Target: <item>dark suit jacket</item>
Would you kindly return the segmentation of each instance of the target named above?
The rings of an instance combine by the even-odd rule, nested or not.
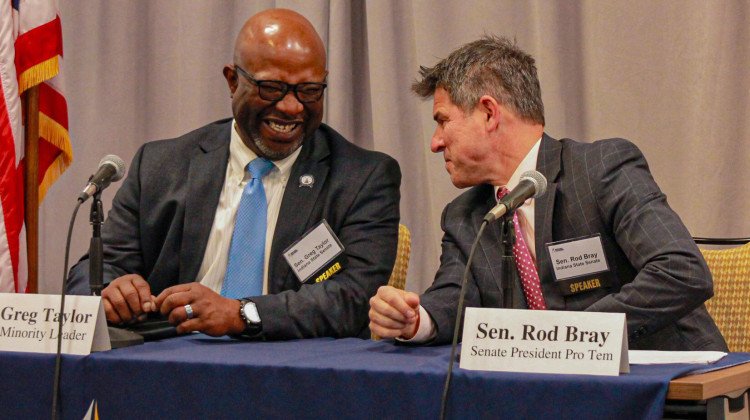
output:
[[[670,207],[652,177],[645,159],[635,145],[623,139],[608,139],[589,144],[565,139],[559,141],[543,135],[536,167],[549,181],[546,195],[535,200],[535,247],[542,290],[548,309],[626,313],[630,349],[687,350],[728,350],[725,343],[703,303],[713,295],[712,277],[700,252],[678,216]],[[421,298],[421,304],[429,312],[437,327],[436,343],[449,342],[452,338],[461,279],[469,252],[485,214],[496,204],[492,185],[481,185],[468,190],[445,207],[441,222],[444,233],[440,268],[433,284]],[[612,274],[612,286],[564,297],[555,285],[551,262],[545,243],[601,233],[603,246]],[[466,307],[503,307],[503,294],[500,284],[502,269],[500,222],[488,226],[476,251],[466,292]],[[524,294],[518,286],[516,293]]]
[[[397,162],[384,154],[362,149],[350,143],[328,126],[321,124],[313,139],[306,141],[293,167],[283,198],[270,254],[268,295],[253,297],[262,319],[262,339],[285,339],[324,336],[367,336],[369,299],[381,285],[387,284],[396,256],[398,232],[401,173]],[[130,272],[140,274],[148,281],[155,295],[173,285],[195,281],[204,255],[228,164],[231,118],[210,124],[178,138],[148,143],[141,147],[134,158],[128,176],[116,195],[102,233],[104,245],[104,284]],[[316,284],[301,284],[283,257],[281,252],[322,220],[326,220],[344,245],[349,266],[330,279]],[[84,257],[70,272],[70,288],[73,293],[88,294],[88,257]],[[299,177],[306,174],[314,176],[313,188],[299,187]]]

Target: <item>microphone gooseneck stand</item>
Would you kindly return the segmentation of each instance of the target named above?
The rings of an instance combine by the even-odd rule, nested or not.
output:
[[[103,213],[103,209],[100,192],[96,192],[92,198],[90,214],[90,222],[92,226],[92,236],[90,240],[89,255],[89,284],[92,296],[100,296],[103,288],[103,245],[101,237],[101,227],[104,221]]]
[[[513,218],[514,210],[502,215],[501,227],[502,233],[503,277],[501,281],[503,292],[503,308],[512,308],[516,306],[515,298],[518,294],[514,292],[517,276],[516,264],[512,255],[512,247],[516,240]],[[486,227],[493,219],[484,218],[470,251],[461,283],[456,320],[451,348],[448,371],[441,401],[440,420],[445,420],[447,402],[450,386],[458,337],[463,318],[465,292],[471,265],[479,241]]]
[[[513,253],[513,247],[516,241],[515,224],[513,218],[514,212],[512,211],[503,217],[501,222],[503,255],[502,259],[503,265],[503,276],[501,280],[503,295],[503,308],[513,308],[518,307],[517,302],[517,293],[515,293],[516,285],[519,277]]]
[[[92,296],[100,296],[103,288],[103,245],[101,235],[101,226],[104,222],[103,209],[101,198],[101,192],[97,191],[92,197],[92,201],[90,213],[90,221],[93,231],[89,251],[89,284]],[[136,345],[143,344],[144,340],[143,336],[134,332],[114,327],[108,327],[111,347],[114,349]]]

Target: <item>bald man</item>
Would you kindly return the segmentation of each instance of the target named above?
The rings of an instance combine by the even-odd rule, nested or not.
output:
[[[112,209],[103,228],[105,289],[101,292],[108,321],[129,324],[145,320],[149,312],[162,312],[181,333],[198,331],[214,336],[233,335],[272,340],[327,336],[333,337],[368,336],[368,299],[388,280],[396,257],[401,173],[396,161],[384,154],[361,149],[321,122],[327,74],[325,46],[308,19],[290,10],[272,9],[253,16],[244,25],[236,41],[233,62],[222,69],[232,98],[233,118],[217,121],[177,138],[147,143],[135,155],[128,175],[114,199]],[[325,221],[344,248],[341,267],[324,278],[301,280],[283,256],[285,250]],[[243,224],[235,222],[253,162],[268,162],[269,171],[261,177],[266,200],[265,235],[246,232]],[[260,248],[262,254],[262,292],[239,296],[224,284],[231,265],[233,285],[252,282],[253,266],[229,261],[237,247]],[[88,294],[88,256],[84,256],[70,272],[70,288],[73,293]]]

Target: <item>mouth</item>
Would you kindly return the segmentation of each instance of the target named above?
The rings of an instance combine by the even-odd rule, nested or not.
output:
[[[283,122],[277,121],[265,120],[264,123],[269,130],[283,136],[292,133],[297,127],[301,124],[297,122]]]

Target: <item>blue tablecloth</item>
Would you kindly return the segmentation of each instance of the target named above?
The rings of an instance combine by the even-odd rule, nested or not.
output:
[[[81,419],[93,399],[97,400],[100,419],[105,420],[127,418],[149,419],[176,418],[276,418],[437,419],[451,347],[412,347],[359,339],[316,339],[281,342],[246,342],[197,334],[84,356],[63,356],[62,383],[63,418]],[[670,379],[705,365],[634,365],[629,373],[616,377],[573,375],[533,374],[470,371],[456,368],[448,404],[448,419],[486,418],[584,419],[595,418],[619,419],[660,419]],[[0,352],[0,418],[50,418],[54,355]],[[750,359],[750,353],[731,354],[716,365],[729,365]]]

